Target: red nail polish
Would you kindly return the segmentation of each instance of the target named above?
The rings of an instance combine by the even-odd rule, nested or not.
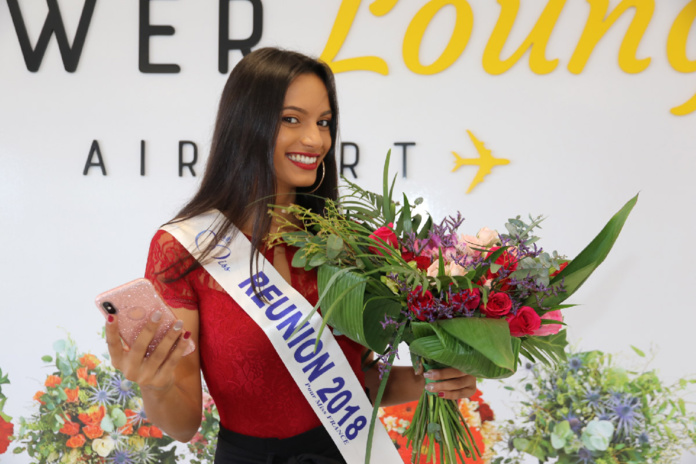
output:
[[[190,331],[186,331],[183,336],[183,338],[187,340],[188,339],[190,338],[191,333]]]
[[[112,315],[108,315],[108,319],[107,317],[108,323],[113,323],[114,321],[114,316]]]
[[[438,397],[439,397],[443,398],[445,395],[446,394],[442,391],[438,392]]]

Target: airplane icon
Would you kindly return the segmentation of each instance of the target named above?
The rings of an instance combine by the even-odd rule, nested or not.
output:
[[[478,165],[479,168],[466,193],[470,193],[474,187],[483,181],[485,176],[491,173],[492,168],[495,166],[510,164],[508,159],[494,157],[491,151],[485,147],[484,143],[476,138],[471,131],[467,131],[479,155],[479,158],[463,158],[455,152],[451,152],[455,157],[455,166],[451,172],[454,172],[464,165]]]

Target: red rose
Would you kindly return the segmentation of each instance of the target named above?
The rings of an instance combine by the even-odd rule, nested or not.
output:
[[[86,381],[88,377],[87,368],[85,367],[81,367],[76,370],[77,375],[79,379],[82,379]]]
[[[67,440],[66,445],[67,447],[74,448],[78,448],[84,445],[86,441],[85,437],[81,434],[79,434],[74,436]]]
[[[470,312],[478,308],[481,300],[480,292],[478,288],[474,288],[470,290],[467,289],[452,295],[451,303],[457,312],[463,312],[467,311]]]
[[[428,319],[428,317],[432,315],[433,303],[434,299],[432,294],[428,289],[423,294],[422,286],[418,286],[416,289],[410,292],[408,297],[409,309],[415,314],[417,319],[424,321]]]
[[[506,293],[500,292],[490,292],[487,303],[483,304],[480,311],[488,317],[497,319],[509,314],[512,308],[512,302],[510,298]]]
[[[0,415],[0,454],[5,453],[9,447],[10,441],[9,437],[13,435],[14,427],[13,423],[7,421]]]
[[[512,272],[516,270],[518,265],[517,261],[517,257],[508,250],[510,249],[505,249],[500,256],[496,259],[494,263],[501,266],[501,267],[498,271],[494,273],[489,270],[487,274],[488,278],[493,278],[497,276],[500,271],[500,269],[504,269],[509,272]],[[492,247],[490,250],[489,255],[500,249],[502,247]]]
[[[368,248],[371,253],[383,256],[382,250],[388,253],[390,253],[384,243],[396,248],[398,244],[397,236],[392,229],[394,223],[389,223],[388,226],[384,226],[377,229],[374,233],[369,236],[369,239],[377,243],[377,246],[369,246]]]
[[[511,315],[507,319],[509,326],[511,335],[517,337],[531,334],[541,327],[541,319],[533,308],[525,306],[519,309],[515,315]]]
[[[416,256],[412,253],[407,251],[402,253],[402,258],[407,262],[415,261],[416,265],[419,270],[427,270],[432,263],[430,258],[423,256]]]
[[[149,438],[151,435],[149,426],[141,426],[138,430],[137,432],[139,436],[146,438]]]

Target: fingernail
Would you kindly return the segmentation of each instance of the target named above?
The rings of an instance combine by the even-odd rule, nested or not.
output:
[[[179,320],[174,324],[173,329],[177,331],[181,330],[184,324],[182,320]]]
[[[438,397],[439,397],[443,398],[445,395],[446,394],[442,391],[438,392]]]
[[[112,315],[108,315],[107,322],[109,323],[113,323],[114,321],[114,316]]]
[[[425,378],[432,379],[434,377],[434,373],[432,371],[428,371],[423,374],[423,375]]]
[[[159,322],[162,316],[162,313],[159,311],[157,311],[153,313],[151,317],[151,321],[157,323],[155,322]]]
[[[183,336],[184,339],[189,339],[191,334],[191,332],[190,331],[186,331]]]
[[[431,384],[426,385],[426,387],[425,387],[427,390],[432,392],[434,389],[435,385],[431,383]]]

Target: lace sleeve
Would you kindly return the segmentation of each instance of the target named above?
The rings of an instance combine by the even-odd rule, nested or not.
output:
[[[166,303],[172,307],[189,309],[194,310],[198,309],[198,297],[191,284],[193,272],[183,277],[180,277],[190,265],[194,263],[194,259],[182,245],[171,235],[167,232],[160,230],[154,235],[151,243],[144,277],[151,281]]]

